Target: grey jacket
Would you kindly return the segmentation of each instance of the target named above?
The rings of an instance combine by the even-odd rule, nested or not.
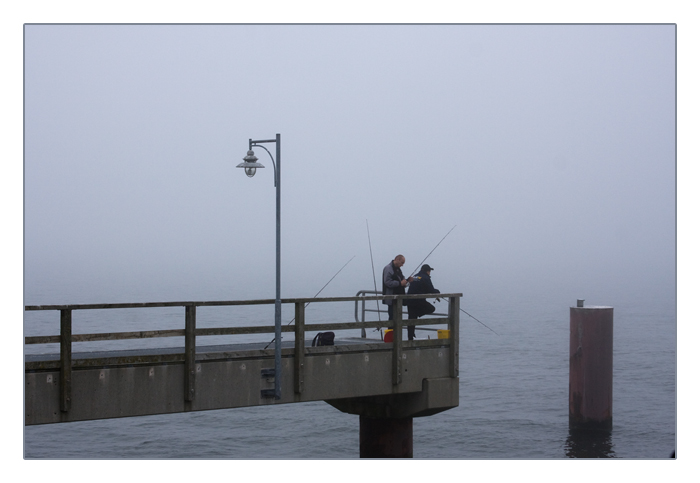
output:
[[[405,287],[401,286],[401,281],[405,279],[405,278],[400,268],[395,267],[392,260],[388,265],[384,267],[382,279],[383,283],[382,286],[382,295],[394,295],[405,294]],[[382,304],[389,305],[393,304],[393,300],[388,299],[384,299]]]

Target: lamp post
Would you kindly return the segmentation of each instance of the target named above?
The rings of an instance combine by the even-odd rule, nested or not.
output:
[[[244,168],[247,176],[253,178],[258,168],[265,168],[262,164],[257,162],[258,160],[253,151],[254,146],[263,148],[270,156],[272,160],[274,171],[274,184],[276,188],[276,287],[275,310],[275,350],[274,399],[281,399],[281,386],[280,382],[281,372],[281,299],[280,264],[281,257],[280,246],[280,187],[281,183],[280,168],[280,154],[281,150],[280,143],[280,135],[278,132],[275,139],[267,140],[255,140],[249,139],[249,149],[246,156],[243,158],[244,162],[237,165],[238,168]],[[262,144],[267,143],[276,143],[276,156],[274,158],[268,149]],[[263,389],[263,396],[268,397],[273,395]]]

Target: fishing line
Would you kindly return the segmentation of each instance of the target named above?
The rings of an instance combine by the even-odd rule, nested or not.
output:
[[[497,335],[501,335],[495,332],[495,331],[479,320],[464,310],[465,309],[460,308],[460,310],[478,322],[485,327],[493,332]]]
[[[416,269],[411,273],[408,278],[409,278],[415,274],[416,272],[422,265],[427,259],[442,242],[454,229],[458,225],[455,225],[440,241],[420,263]]]
[[[313,298],[316,298],[330,283],[355,257],[354,255],[350,260],[344,264],[326,284],[315,294]],[[263,350],[268,348],[270,344],[275,341],[274,337],[265,347]],[[286,325],[290,325],[295,319],[295,316],[293,319]],[[306,308],[311,302],[307,302],[304,307]]]
[[[433,252],[442,242],[454,229],[458,225],[454,225],[448,232],[423,260],[409,277],[413,275],[422,265]],[[460,308],[461,311],[478,322],[485,327],[497,335],[500,335],[492,329],[482,322],[464,310],[464,309]]]
[[[316,298],[325,287],[329,285],[332,280],[351,262],[355,257],[354,255],[350,260],[344,264],[341,268],[314,296],[313,298]],[[306,306],[305,307],[307,306],[312,302],[307,302]],[[290,325],[293,320],[294,322],[294,317],[290,323]]]

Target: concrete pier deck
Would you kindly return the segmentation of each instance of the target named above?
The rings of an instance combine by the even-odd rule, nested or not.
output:
[[[127,333],[72,335],[69,328],[62,335],[27,338],[30,343],[61,343],[58,353],[25,355],[25,425],[40,424],[265,405],[272,405],[322,400],[345,412],[373,417],[403,418],[425,416],[457,406],[459,401],[458,361],[459,357],[459,294],[444,294],[453,300],[448,318],[403,320],[399,314],[393,322],[395,340],[386,344],[378,338],[338,337],[333,346],[312,347],[305,335],[323,331],[385,327],[388,322],[337,323],[304,325],[302,317],[285,331],[294,333],[290,340],[283,340],[281,375],[274,374],[274,349],[265,343],[244,343],[201,345],[194,343],[196,337],[201,335],[261,333],[272,328],[197,328],[192,323],[188,332],[173,330],[171,335],[191,337],[193,350],[187,351],[185,346],[161,348],[71,352],[71,341],[113,340],[143,337],[143,333]],[[420,325],[449,329],[450,338],[406,341],[401,334],[406,325]],[[276,377],[280,377],[282,396],[278,399],[269,396]],[[61,311],[63,322],[65,311],[84,308],[79,306],[44,308]],[[298,309],[311,299],[293,299]],[[110,306],[89,306],[99,310]]]

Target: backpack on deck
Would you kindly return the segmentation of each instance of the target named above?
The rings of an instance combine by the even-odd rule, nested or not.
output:
[[[334,346],[334,339],[335,335],[334,332],[319,332],[314,338],[312,342],[312,346]]]

